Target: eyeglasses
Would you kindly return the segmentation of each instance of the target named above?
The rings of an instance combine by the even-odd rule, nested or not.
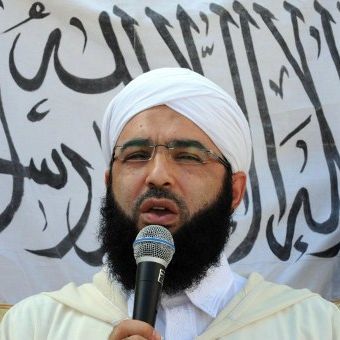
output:
[[[152,145],[144,143],[139,143],[138,141],[128,142],[121,146],[115,146],[114,150],[115,152],[114,159],[118,159],[124,163],[131,163],[146,162],[152,160],[156,152],[156,147],[164,147],[167,151],[167,156],[173,161],[178,164],[199,165],[207,163],[211,159],[215,160],[219,162],[229,169],[230,169],[230,165],[227,161],[210,150],[207,150],[200,142],[194,141],[183,141],[181,140],[172,142],[166,145],[164,144],[160,144]]]

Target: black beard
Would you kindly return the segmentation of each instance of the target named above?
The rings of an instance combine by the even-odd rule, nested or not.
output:
[[[231,176],[226,173],[222,188],[218,196],[211,205],[200,210],[181,226],[173,235],[176,250],[172,260],[167,268],[162,290],[168,295],[172,295],[189,288],[194,288],[206,275],[209,268],[218,264],[220,256],[229,237],[231,226],[230,222],[232,213],[231,205],[232,199],[232,189]],[[107,256],[106,260],[110,275],[120,283],[127,292],[134,289],[135,285],[136,263],[134,258],[132,245],[139,231],[135,221],[124,213],[112,194],[110,182],[101,208],[101,222],[98,237],[103,250]],[[166,189],[150,189],[146,197],[158,197],[173,198],[173,194]]]

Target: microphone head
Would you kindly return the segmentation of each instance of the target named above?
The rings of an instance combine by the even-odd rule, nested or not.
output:
[[[137,264],[144,261],[159,262],[166,268],[170,262],[175,251],[175,248],[173,238],[170,232],[165,227],[158,225],[150,225],[143,228],[138,234],[133,244],[134,254]]]

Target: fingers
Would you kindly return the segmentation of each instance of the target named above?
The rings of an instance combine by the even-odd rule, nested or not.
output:
[[[123,339],[136,340],[161,340],[161,337],[157,331],[153,327],[146,323],[142,321],[136,320],[124,320],[115,327],[109,336],[109,340],[119,340]]]

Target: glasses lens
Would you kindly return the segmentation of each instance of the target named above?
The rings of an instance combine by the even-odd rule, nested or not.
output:
[[[194,146],[186,147],[181,147],[177,146],[179,147],[169,148],[169,150],[170,154],[173,160],[178,163],[187,164],[201,164],[206,162],[207,160],[207,155],[206,151]]]
[[[174,146],[158,145],[154,146],[146,145],[126,145],[128,146],[116,147],[115,154],[118,159],[123,162],[145,162],[151,160],[156,146],[162,146],[166,148],[168,152],[171,159],[175,162],[181,164],[188,164],[197,165],[201,164],[206,163],[211,155],[204,149],[194,146]],[[217,156],[213,157],[214,158],[218,158]]]
[[[117,158],[122,161],[125,162],[141,162],[150,160],[152,157],[153,152],[154,148],[153,146],[127,146],[125,147],[119,147],[116,152],[117,154]]]

